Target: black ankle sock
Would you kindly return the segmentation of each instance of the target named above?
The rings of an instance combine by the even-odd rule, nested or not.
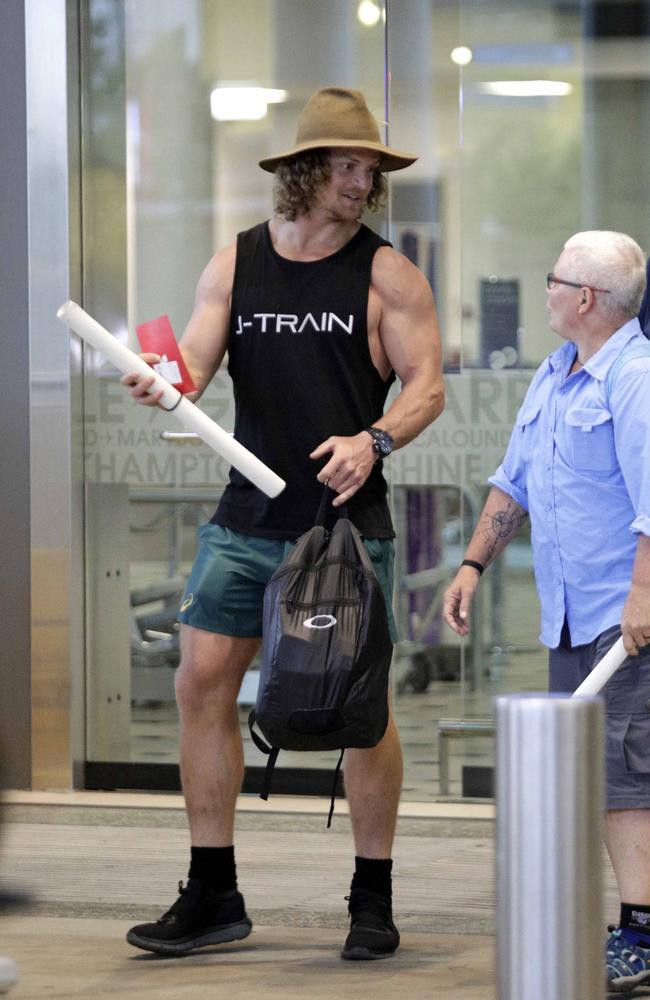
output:
[[[236,865],[235,866],[234,846],[222,847],[197,847],[191,846],[191,861],[188,878],[199,880],[203,884],[218,892],[226,892],[237,888]]]
[[[393,864],[392,859],[371,859],[355,856],[355,870],[350,889],[362,888],[382,895],[391,898],[392,894],[392,884],[391,873]]]
[[[629,928],[641,934],[650,940],[650,905],[642,905],[621,903],[620,916],[620,926]]]

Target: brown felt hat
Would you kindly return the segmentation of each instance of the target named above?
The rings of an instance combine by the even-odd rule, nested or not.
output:
[[[292,149],[261,160],[259,164],[265,171],[274,172],[281,162],[304,151],[325,148],[360,148],[380,153],[380,171],[392,171],[402,169],[413,163],[418,156],[390,148],[381,142],[379,128],[367,105],[363,94],[359,91],[338,87],[327,87],[316,92],[308,101],[298,119],[295,144]]]

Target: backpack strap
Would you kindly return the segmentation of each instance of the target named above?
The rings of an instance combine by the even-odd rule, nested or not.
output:
[[[605,392],[608,407],[611,393],[617,377],[621,369],[630,361],[643,357],[650,357],[650,343],[647,340],[643,341],[636,341],[627,345],[621,352],[610,368],[608,372],[605,384]]]
[[[327,826],[328,830],[331,826],[332,818],[334,813],[336,792],[337,792],[338,780],[342,764],[345,748],[341,749],[339,758],[335,768],[331,794],[330,803],[330,807],[328,815]]]
[[[325,518],[327,506],[328,497],[333,491],[325,484],[324,484],[319,507],[315,519],[314,526],[323,526]]]
[[[269,797],[272,778],[280,748],[270,746],[255,732],[254,727],[256,716],[254,708],[249,714],[248,721],[249,731],[252,739],[259,750],[269,757],[265,770],[260,794],[260,798],[266,801]],[[334,771],[327,825],[330,829],[334,810],[339,777],[346,748],[342,748]]]
[[[330,489],[328,485],[325,482],[323,489],[319,506],[315,519],[314,526],[324,526],[325,519],[327,511],[328,502],[332,500],[336,494],[334,490]]]
[[[274,747],[275,748],[270,748],[269,755],[263,778],[262,787],[260,794],[260,798],[265,801],[268,800],[275,766],[280,748]]]
[[[248,721],[249,731],[252,739],[259,750],[269,757],[268,759],[263,778],[260,794],[260,798],[266,801],[269,797],[273,774],[280,748],[271,746],[264,741],[254,730],[256,716],[254,708],[249,715]]]
[[[321,498],[315,521],[313,526],[324,526],[326,516],[328,507],[328,503],[336,497],[336,491],[332,490],[327,484],[324,484]],[[340,507],[334,508],[338,517],[348,517],[348,505],[345,504]]]

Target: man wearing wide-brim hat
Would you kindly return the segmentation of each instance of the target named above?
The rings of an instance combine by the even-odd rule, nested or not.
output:
[[[180,765],[192,842],[189,878],[172,907],[159,921],[132,928],[126,939],[138,948],[178,956],[208,944],[245,938],[252,928],[237,886],[233,843],[235,804],[243,779],[243,756],[236,701],[242,678],[261,645],[263,589],[297,538],[313,525],[325,482],[334,493],[326,525],[331,527],[342,505],[362,535],[384,593],[393,642],[396,635],[391,609],[394,535],[381,467],[392,451],[409,443],[442,412],[443,398],[439,335],[431,290],[421,271],[360,221],[364,210],[377,208],[386,190],[382,172],[407,168],[417,157],[385,146],[361,92],[332,86],[313,94],[299,117],[295,146],[261,161],[260,167],[276,174],[274,217],[238,236],[236,242],[215,254],[199,280],[194,309],[180,346],[200,396],[218,369],[227,351],[236,402],[235,437],[288,482],[284,492],[271,501],[234,470],[211,522],[201,528],[198,554],[186,588],[180,612],[182,660],[175,679],[181,726]],[[385,734],[376,747],[346,751],[345,783],[357,853],[348,906],[352,924],[341,955],[349,960],[389,957],[400,943],[391,908],[391,857],[402,773],[399,737],[391,715]],[[153,382],[134,373],[123,378],[140,404],[157,405],[161,393],[148,391]],[[397,375],[402,387],[384,413],[388,390]]]

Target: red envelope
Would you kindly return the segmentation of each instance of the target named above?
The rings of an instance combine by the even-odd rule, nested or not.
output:
[[[136,331],[143,351],[158,354],[162,361],[150,366],[183,394],[194,392],[196,388],[183,359],[168,316],[165,315],[137,326]]]

